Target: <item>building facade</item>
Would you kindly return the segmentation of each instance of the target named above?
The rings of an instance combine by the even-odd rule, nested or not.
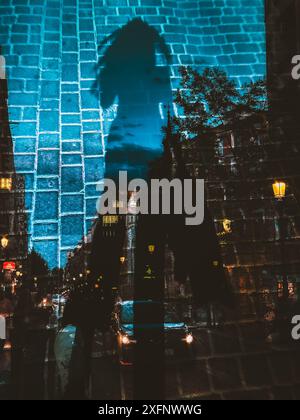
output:
[[[0,247],[1,283],[6,284],[11,284],[17,277],[17,273],[20,280],[26,273],[27,241],[27,221],[25,209],[25,194],[24,177],[15,171],[13,144],[10,128],[7,99],[8,101],[7,79],[0,79],[0,234],[1,242]]]
[[[265,76],[265,33],[263,0],[196,0],[31,0],[8,0],[0,6],[0,44],[4,45],[9,85],[9,111],[13,124],[12,133],[15,143],[15,160],[17,171],[25,176],[26,190],[26,207],[29,213],[29,242],[49,263],[51,268],[65,265],[68,254],[87,233],[93,222],[98,194],[96,186],[103,176],[105,151],[108,137],[111,141],[135,139],[157,145],[161,139],[161,126],[165,124],[166,113],[164,108],[179,85],[179,66],[191,65],[201,69],[208,66],[219,66],[240,83]],[[119,72],[113,87],[118,86],[118,93],[111,85],[109,79],[102,77],[102,86],[96,83],[99,69],[109,65],[111,57],[109,47],[121,35],[117,31],[136,18],[141,18],[146,24],[137,37],[145,46],[141,55],[124,39],[126,63],[117,61]],[[140,76],[141,84],[134,84],[131,75],[146,64],[151,67],[153,77],[150,81]],[[103,89],[106,95],[100,99]]]
[[[298,255],[300,226],[299,211],[299,204],[291,183],[289,184],[286,196],[282,202],[275,199],[272,187],[275,180],[289,181],[282,171],[282,159],[284,151],[269,124],[265,115],[259,123],[247,123],[245,127],[235,130],[219,129],[212,154],[210,148],[203,148],[196,143],[187,145],[184,149],[184,159],[191,175],[198,176],[205,173],[206,191],[209,208],[214,218],[221,248],[223,261],[229,281],[238,298],[240,315],[243,319],[248,318],[264,317],[275,309],[278,296],[282,296],[284,283],[288,283],[290,298],[296,298],[300,285],[300,260]]]
[[[299,94],[299,85],[298,81],[293,79],[292,74],[292,70],[296,63],[293,63],[293,58],[300,54],[300,6],[298,0],[288,0],[284,2],[280,2],[273,0],[265,0],[266,14],[266,28],[267,50],[267,74],[269,89],[270,101],[273,111],[283,116],[292,118],[297,110],[297,106]]]

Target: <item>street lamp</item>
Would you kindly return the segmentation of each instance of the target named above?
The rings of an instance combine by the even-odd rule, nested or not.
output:
[[[286,183],[281,181],[275,181],[273,184],[273,189],[274,197],[279,201],[283,201],[286,195]]]
[[[12,189],[12,178],[0,178],[0,189],[3,190],[11,191]]]
[[[232,221],[228,219],[224,219],[223,221],[223,225],[224,233],[228,234],[232,233]]]
[[[286,274],[286,261],[285,242],[285,238],[286,234],[284,226],[284,200],[286,196],[286,192],[287,186],[285,182],[281,181],[275,181],[273,184],[273,193],[278,205],[279,219],[280,240],[281,256],[282,267],[283,287],[283,297],[284,301],[288,301],[289,291],[288,280]]]
[[[151,254],[155,252],[155,245],[149,245],[148,248],[150,254],[151,252]]]
[[[3,236],[1,239],[1,245],[3,249],[6,249],[7,248],[9,243],[9,238],[8,240],[7,236]]]

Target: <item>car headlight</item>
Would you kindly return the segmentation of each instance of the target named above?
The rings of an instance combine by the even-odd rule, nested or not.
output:
[[[188,333],[185,338],[184,341],[188,344],[192,344],[194,342],[194,338],[192,334],[190,333]]]

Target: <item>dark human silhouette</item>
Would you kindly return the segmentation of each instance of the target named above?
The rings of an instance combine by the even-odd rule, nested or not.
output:
[[[155,29],[141,19],[134,19],[126,25],[104,39],[100,46],[104,51],[99,63],[97,81],[95,87],[99,86],[101,107],[105,110],[109,109],[113,104],[118,104],[117,115],[111,126],[106,147],[106,177],[113,179],[117,177],[119,170],[128,170],[128,178],[146,178],[149,162],[160,155],[162,151],[161,144],[161,133],[162,121],[160,109],[162,105],[172,101],[172,93],[168,66],[171,61],[171,56],[167,45],[164,40]],[[158,53],[162,59],[163,65],[157,65]]]
[[[117,181],[120,169],[127,171],[129,180],[133,178],[170,178],[189,178],[183,160],[179,138],[174,138],[171,122],[171,112],[168,113],[168,125],[165,138],[162,143],[162,124],[161,114],[164,106],[172,102],[172,93],[170,82],[169,66],[171,59],[168,47],[156,30],[140,19],[134,19],[104,40],[100,47],[104,51],[99,64],[96,86],[100,87],[100,98],[102,109],[110,111],[113,105],[118,104],[115,118],[110,128],[106,144],[106,177]],[[135,276],[134,301],[152,300],[158,303],[156,313],[146,322],[142,313],[134,309],[136,344],[134,348],[134,398],[140,400],[151,399],[155,400],[164,399],[165,391],[164,289],[165,247],[167,242],[174,252],[175,260],[175,276],[178,283],[184,283],[190,278],[195,305],[208,305],[214,301],[220,301],[224,293],[226,283],[216,234],[212,218],[206,208],[206,217],[202,226],[188,227],[184,225],[185,216],[144,215],[138,217],[136,234]],[[122,235],[107,236],[100,217],[94,232],[91,260],[94,278],[102,273],[105,283],[110,282],[113,287],[119,271],[118,258],[122,244]],[[164,66],[157,66],[158,52],[165,62]],[[139,326],[147,324],[147,334]],[[113,228],[121,233],[121,226]],[[152,244],[153,250],[149,252],[149,244]],[[103,258],[98,258],[100,251]]]
[[[165,105],[172,102],[169,66],[171,59],[169,48],[157,30],[141,19],[134,19],[106,38],[100,45],[103,54],[99,62],[97,80],[94,89],[99,87],[101,106],[108,115],[113,105],[118,104],[115,118],[110,128],[106,144],[106,177],[118,181],[119,170],[127,171],[128,179],[139,178],[148,179],[149,163],[161,156],[163,150],[161,142],[163,121],[162,114]],[[164,378],[163,363],[164,356],[163,335],[163,309],[152,323],[162,326],[150,332],[158,343],[149,353],[147,344],[148,340],[141,336],[136,348],[136,354],[134,370],[135,381],[134,398],[162,398]],[[122,219],[115,231],[120,234],[106,235],[102,225],[102,218],[100,217],[94,232],[93,249],[91,257],[92,270],[94,277],[102,273],[104,282],[110,282],[112,286],[117,286],[115,282],[119,275],[119,265],[117,260],[112,260],[119,256],[123,245],[122,232]],[[162,272],[163,256],[161,252],[159,262],[153,259],[157,274],[155,282],[147,287],[143,280],[144,266],[147,262],[144,250],[148,243],[152,243],[151,235],[158,239],[154,232],[149,232],[148,227],[153,225],[143,218],[138,229],[138,247],[140,251],[137,256],[135,283],[135,299],[155,297],[163,303],[163,286]],[[135,323],[140,325],[143,321],[135,312]],[[103,255],[100,262],[99,249]],[[163,248],[163,238],[160,244]],[[147,231],[146,237],[142,234]]]
[[[18,300],[14,314],[13,321],[13,327],[11,336],[12,346],[12,381],[14,389],[14,396],[18,399],[32,399],[39,400],[44,398],[44,373],[46,348],[48,337],[48,333],[46,326],[49,321],[49,312],[35,307],[30,290],[24,287],[19,290]]]
[[[5,318],[9,317],[13,312],[13,304],[11,300],[12,299],[9,299],[7,294],[1,289],[0,290],[0,317]],[[0,356],[3,351],[5,343],[5,339],[2,339],[2,337],[0,337]],[[4,319],[3,318],[2,323],[5,325]]]

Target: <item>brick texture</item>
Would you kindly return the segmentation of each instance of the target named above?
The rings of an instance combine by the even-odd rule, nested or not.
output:
[[[0,41],[6,58],[9,83],[9,103],[16,158],[17,170],[26,176],[26,205],[30,218],[30,242],[49,262],[51,267],[65,264],[67,254],[87,232],[95,214],[95,205],[97,197],[96,184],[103,177],[105,142],[117,113],[117,106],[112,106],[107,110],[101,109],[98,91],[91,91],[96,77],[95,67],[101,54],[97,47],[106,37],[134,18],[140,17],[157,30],[169,46],[172,57],[170,75],[172,90],[176,89],[179,83],[178,72],[179,65],[192,65],[200,69],[209,66],[220,66],[239,83],[260,78],[265,75],[265,45],[263,0],[63,0],[1,0],[0,11]],[[164,114],[162,99],[157,100],[158,116],[149,135],[149,141],[159,136]],[[157,66],[164,66],[161,54],[157,54]]]

